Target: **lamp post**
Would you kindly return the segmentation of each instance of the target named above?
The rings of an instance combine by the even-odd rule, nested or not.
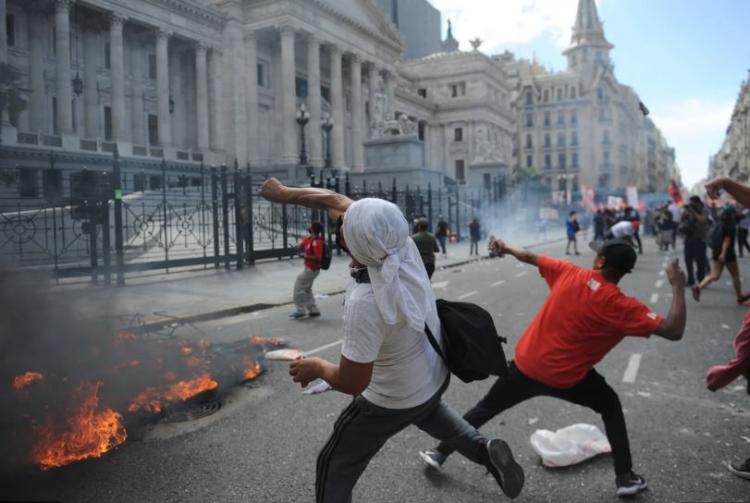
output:
[[[308,123],[310,119],[310,115],[305,104],[301,104],[296,115],[296,121],[300,128],[301,141],[300,158],[300,165],[306,167],[308,171],[308,176],[311,174],[308,162],[305,140],[305,127]]]
[[[330,115],[331,114],[326,113],[324,117],[321,121],[321,127],[325,133],[326,137],[326,147],[325,168],[330,174],[331,166],[331,145],[330,143],[331,131],[334,125],[334,122]],[[333,176],[337,175],[334,172]]]

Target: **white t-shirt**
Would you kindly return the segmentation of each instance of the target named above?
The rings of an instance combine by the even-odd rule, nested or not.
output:
[[[631,221],[622,221],[612,226],[610,230],[615,238],[623,238],[627,236],[635,236],[635,230],[632,225]]]
[[[374,363],[371,382],[361,396],[378,406],[391,409],[404,409],[421,405],[435,394],[447,378],[448,370],[430,344],[424,332],[403,325],[389,326],[383,320],[377,307],[372,286],[366,283],[354,283],[346,293],[344,311],[344,335],[341,353],[345,358],[358,363]],[[427,324],[440,342],[440,324],[434,302],[427,318]]]

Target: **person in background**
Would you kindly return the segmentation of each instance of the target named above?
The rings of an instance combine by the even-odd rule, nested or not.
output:
[[[695,278],[700,283],[704,279],[709,268],[708,260],[706,255],[708,239],[709,220],[708,213],[701,199],[697,196],[691,196],[688,204],[684,207],[679,228],[684,238],[684,255],[687,271],[687,286],[692,288],[695,284]],[[694,276],[694,265],[697,269]]]
[[[449,231],[449,224],[442,215],[440,215],[438,221],[436,230],[435,235],[439,243],[442,250],[442,255],[447,257],[446,242],[448,237]]]
[[[480,224],[478,218],[475,217],[468,225],[470,233],[470,255],[479,255],[478,248],[478,244],[481,238],[481,229]]]
[[[639,231],[640,229],[640,222],[641,220],[639,212],[632,207],[627,206],[624,211],[623,216],[623,220],[633,223],[633,227],[634,231],[633,238],[638,246],[638,251],[641,255],[643,252],[642,244]]]
[[[700,284],[692,286],[692,294],[695,300],[699,303],[702,290],[720,278],[725,267],[729,270],[736,296],[737,304],[743,304],[750,299],[750,294],[742,293],[741,281],[735,248],[736,231],[735,216],[735,210],[731,207],[725,207],[720,214],[720,220],[715,224],[711,234],[712,264],[711,272]]]
[[[435,252],[439,252],[438,242],[435,236],[429,232],[429,225],[426,219],[421,219],[416,223],[417,231],[412,237],[418,249],[426,270],[428,278],[431,278],[435,270]]]
[[[567,243],[566,248],[566,254],[570,256],[570,247],[572,243],[575,255],[580,255],[577,246],[577,234],[581,229],[580,225],[577,219],[577,215],[575,211],[571,211],[568,218],[566,222]]]
[[[637,230],[636,231],[637,222],[634,222],[623,220],[612,226],[607,236],[608,239],[623,239],[632,246],[636,247],[633,239],[636,234]]]
[[[673,220],[673,214],[666,205],[660,212],[657,218],[657,222],[659,230],[658,239],[659,249],[663,251],[668,251],[671,244],[674,250],[674,243],[672,238],[677,227],[677,223]]]
[[[605,241],[605,220],[603,211],[598,208],[593,218],[594,236],[594,241]]]
[[[304,318],[309,315],[311,317],[317,317],[321,314],[316,304],[312,289],[313,284],[320,272],[325,243],[322,235],[323,231],[323,225],[319,222],[313,222],[308,229],[309,235],[302,240],[298,245],[299,249],[304,253],[304,267],[302,272],[298,276],[295,283],[293,299],[296,307],[296,311],[290,315],[290,318],[298,320]]]
[[[676,242],[678,225],[676,224],[681,220],[682,211],[681,207],[677,203],[673,202],[668,206],[668,210],[671,214],[674,225],[672,229],[672,235],[671,239],[672,249],[676,249]]]
[[[739,258],[744,256],[744,249],[747,249],[750,253],[750,243],[748,243],[748,234],[750,230],[750,208],[744,207],[739,215],[739,220],[737,226],[737,241]]]

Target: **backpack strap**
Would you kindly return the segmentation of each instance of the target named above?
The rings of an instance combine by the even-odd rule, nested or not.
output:
[[[425,333],[431,345],[445,365],[448,366],[448,363],[445,356],[438,343],[427,324],[425,322]]]

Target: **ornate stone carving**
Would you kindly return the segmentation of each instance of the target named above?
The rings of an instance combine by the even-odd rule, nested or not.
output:
[[[379,120],[374,124],[373,139],[379,139],[397,136],[412,138],[416,138],[418,135],[418,126],[416,122],[408,118],[408,116],[402,114],[396,120],[388,119],[389,120],[383,119]]]
[[[491,131],[487,127],[483,126],[479,126],[476,130],[475,139],[475,153],[473,163],[476,164],[495,162],[500,161],[501,156],[498,145],[490,138]]]

